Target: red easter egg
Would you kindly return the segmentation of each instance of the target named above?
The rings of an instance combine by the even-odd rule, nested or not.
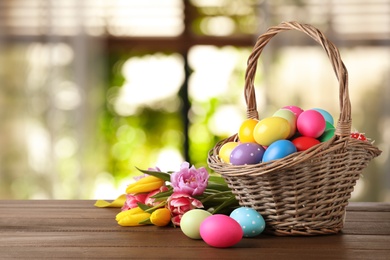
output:
[[[293,145],[294,144],[298,151],[302,151],[306,150],[315,145],[320,143],[320,141],[312,137],[305,136],[301,136],[292,140]]]

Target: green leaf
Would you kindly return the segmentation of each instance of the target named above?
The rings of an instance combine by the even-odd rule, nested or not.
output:
[[[239,204],[237,200],[236,200],[234,196],[232,197],[221,204],[210,213],[215,214],[222,210],[223,210],[229,207],[233,207],[235,208],[239,206]]]
[[[224,178],[220,176],[213,175],[209,175],[209,182],[219,183],[220,184],[228,186],[227,185],[227,184]]]
[[[149,218],[148,218],[140,222],[138,223],[141,224],[147,225],[152,224],[152,223]]]
[[[161,179],[165,181],[170,181],[170,174],[168,173],[156,171],[143,170],[138,168],[138,167],[135,168],[145,174],[151,175]]]
[[[224,196],[233,197],[232,193],[229,191],[225,191],[223,192],[214,193],[210,195],[209,195],[202,200],[200,201],[203,203],[204,203],[210,200],[213,200],[219,197]]]
[[[208,184],[206,189],[212,190],[223,191],[229,191],[230,189],[227,184],[223,177],[214,175],[210,175],[208,180]]]
[[[158,202],[166,202],[169,196],[167,197],[163,197],[155,198],[155,200],[153,201]]]
[[[146,212],[147,211],[153,207],[151,207],[145,204],[138,202],[137,204],[139,208],[140,208],[144,211]]]
[[[150,197],[152,198],[156,198],[169,197],[171,194],[172,196],[173,190],[171,187],[168,191],[160,192]]]
[[[157,205],[152,207],[141,203],[137,203],[140,208],[144,211],[151,214],[152,213],[156,210],[165,206],[166,202],[167,201],[163,201],[161,202]]]
[[[230,191],[231,189],[226,185],[224,185],[216,183],[211,183],[209,182],[207,186],[206,190],[210,190],[223,191]]]

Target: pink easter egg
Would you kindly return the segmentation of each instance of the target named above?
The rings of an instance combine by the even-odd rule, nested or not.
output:
[[[226,215],[219,214],[215,214],[204,219],[200,226],[200,234],[202,239],[209,245],[213,247],[223,248],[230,247],[238,243],[242,238],[244,233],[242,228],[238,222],[234,219]]]
[[[321,136],[325,130],[326,126],[326,122],[322,114],[319,112],[315,110],[306,110],[300,114],[297,120],[297,128],[298,130],[301,135],[310,137],[317,138]]]
[[[303,109],[297,106],[285,106],[281,109],[287,109],[293,112],[297,118],[298,118],[300,114],[304,111]]]

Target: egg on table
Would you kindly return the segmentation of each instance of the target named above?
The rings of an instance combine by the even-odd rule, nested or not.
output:
[[[180,221],[180,227],[183,233],[188,237],[194,239],[201,239],[200,232],[200,226],[203,221],[208,217],[212,215],[211,213],[205,210],[199,209],[192,209],[183,214],[183,215]]]
[[[243,231],[240,225],[237,221],[230,217],[226,215],[220,214],[216,214],[206,218],[200,225],[200,234],[203,240],[209,245],[213,247],[223,248],[230,247],[238,243],[242,239],[243,235]]]
[[[264,231],[265,227],[265,222],[263,217],[255,209],[248,207],[240,207],[231,212],[230,216],[238,222],[242,228],[244,233],[244,237],[252,237],[256,236],[260,234]]]

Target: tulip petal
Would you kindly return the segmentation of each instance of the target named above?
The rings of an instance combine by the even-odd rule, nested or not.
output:
[[[191,203],[191,205],[192,205],[197,208],[203,208],[204,207],[202,203],[198,200],[194,199]]]
[[[94,206],[99,207],[122,207],[124,204],[126,200],[126,196],[127,195],[123,194],[118,197],[118,198],[111,202],[109,202],[102,200],[97,200]]]
[[[126,193],[131,194],[144,193],[159,189],[163,184],[164,186],[165,181],[159,178],[152,176],[147,176],[143,178],[134,183],[130,184],[126,189]]]
[[[172,218],[171,220],[172,222],[175,226],[180,226],[180,222],[182,217],[182,215],[177,215],[173,217]]]
[[[171,220],[171,215],[170,211],[166,208],[161,208],[156,210],[151,214],[150,219],[151,223],[157,226],[165,226],[169,224]]]
[[[170,180],[174,190],[174,192],[182,192],[188,194],[192,196],[200,195],[204,192],[207,187],[209,176],[207,170],[203,167],[196,169],[193,165],[190,169],[189,166],[190,166],[188,162],[183,162],[180,171],[175,172],[171,174],[171,178]]]
[[[190,203],[191,203],[189,199],[185,198],[178,198],[176,199],[175,199],[171,201],[171,205],[174,207],[179,207],[187,205]]]
[[[124,226],[137,226],[144,225],[139,223],[143,221],[144,221],[150,217],[150,214],[145,212],[141,209],[137,207],[130,210],[124,211],[121,212],[116,215],[116,219],[119,225]]]

